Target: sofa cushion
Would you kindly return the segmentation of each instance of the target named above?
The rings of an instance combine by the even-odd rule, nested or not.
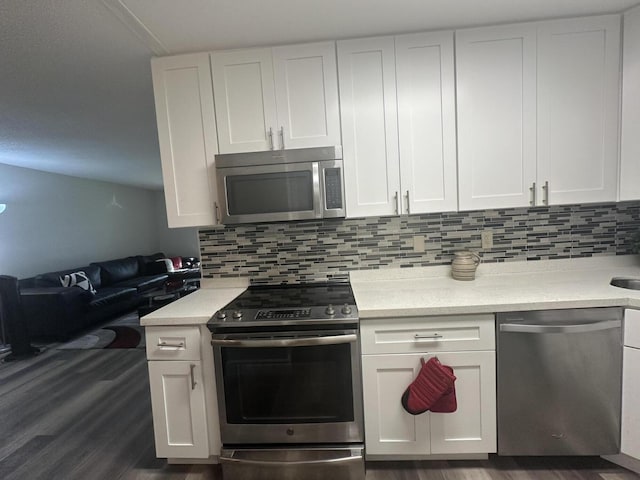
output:
[[[139,267],[138,262],[134,256],[125,258],[102,262],[97,262],[90,264],[98,266],[101,270],[101,280],[103,286],[110,286],[121,281],[133,278],[139,275]]]
[[[153,289],[154,288],[159,288],[163,286],[168,278],[168,274],[163,274],[159,275],[150,275],[137,277],[115,283],[112,287],[121,287],[136,288],[138,292],[141,292]]]
[[[99,290],[89,303],[89,309],[103,308],[103,307],[128,300],[135,296],[137,292],[135,288],[126,288],[104,287]]]
[[[147,270],[148,265],[151,264],[157,260],[163,258],[165,258],[165,254],[161,252],[158,252],[151,255],[145,255],[147,256],[140,255],[136,256],[139,266],[139,275],[147,275],[156,273],[157,272]]]
[[[98,289],[101,285],[101,280],[100,267],[94,264],[87,266],[74,268],[60,271],[46,273],[35,276],[33,285],[35,288],[46,287],[61,287],[61,279],[66,275],[80,271],[84,271],[94,288]]]

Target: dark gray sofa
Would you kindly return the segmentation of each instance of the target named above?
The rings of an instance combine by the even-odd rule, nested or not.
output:
[[[165,256],[161,253],[148,256],[135,256],[101,262],[95,262],[85,266],[53,272],[48,272],[26,279],[20,280],[20,293],[29,333],[31,338],[61,341],[66,341],[75,334],[94,325],[136,308],[142,301],[141,294],[162,287],[168,279],[167,273],[158,273],[156,260]],[[84,271],[96,291],[95,294],[76,286],[63,288],[61,281],[62,276],[79,271]]]

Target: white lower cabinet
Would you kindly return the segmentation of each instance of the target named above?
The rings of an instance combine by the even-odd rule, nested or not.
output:
[[[624,347],[622,410],[622,424],[621,453],[628,455],[636,459],[640,460],[640,404],[637,402],[640,397],[640,349],[628,347]]]
[[[217,462],[221,447],[212,350],[210,344],[210,336],[206,325],[183,325],[181,326],[156,326],[146,327],[146,345],[156,453],[157,458],[167,458],[172,463],[183,463],[196,459],[200,462]]]
[[[361,325],[363,357],[362,361],[365,426],[365,442],[367,458],[374,460],[378,457],[423,458],[432,455],[476,455],[496,452],[496,380],[494,330],[492,315],[404,319],[363,321]],[[455,413],[436,413],[428,412],[415,416],[405,411],[401,404],[402,394],[421,369],[421,358],[427,359],[434,356],[454,369],[457,406]],[[468,351],[442,351],[462,332],[469,330],[475,317],[477,321],[476,335],[467,337]],[[377,354],[382,350],[387,350],[395,338],[398,353]],[[401,340],[411,337],[413,345],[409,347]],[[439,326],[434,329],[429,328],[430,324]],[[490,321],[493,328],[486,328]],[[410,347],[413,353],[406,353]]]
[[[455,385],[458,408],[455,413],[426,413],[415,416],[405,412],[400,400],[403,393],[419,372],[421,364],[419,359],[434,356],[429,354],[367,355],[363,359],[366,448],[367,455],[411,455],[485,453],[495,452],[496,447],[495,382],[495,352],[453,352],[437,354],[441,362],[452,367],[457,378]]]
[[[201,362],[197,361],[148,361],[156,452],[157,457],[178,458],[186,457],[195,458],[208,458],[209,452],[205,398]]]
[[[640,311],[627,309],[625,313],[625,331],[624,336],[622,398],[621,439],[621,452],[640,461],[640,404],[638,400],[640,396]]]

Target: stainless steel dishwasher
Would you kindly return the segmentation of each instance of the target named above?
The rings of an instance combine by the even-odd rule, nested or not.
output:
[[[623,312],[621,308],[591,308],[580,309],[519,312],[498,314],[497,376],[498,390],[498,454],[503,455],[601,455],[618,453],[620,446],[621,379],[622,373],[622,325]]]

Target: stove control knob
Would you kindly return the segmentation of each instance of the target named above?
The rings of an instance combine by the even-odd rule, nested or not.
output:
[[[335,310],[331,304],[329,304],[325,310],[325,314],[331,316],[332,316],[335,314]]]
[[[242,317],[242,312],[238,310],[236,311],[234,311],[232,315],[233,319],[241,319]]]
[[[347,304],[346,304],[342,307],[341,311],[344,315],[348,315],[352,313],[352,308]]]
[[[223,311],[221,310],[217,312],[216,317],[216,318],[221,320],[225,320],[227,317],[226,313]]]

